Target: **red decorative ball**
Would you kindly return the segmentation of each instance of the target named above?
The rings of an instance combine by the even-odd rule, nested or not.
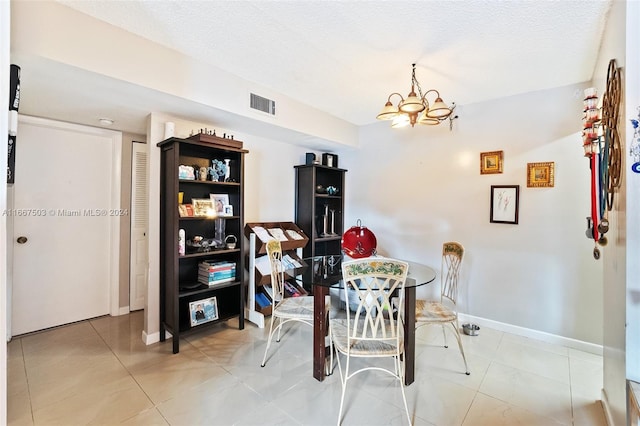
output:
[[[356,226],[353,226],[342,235],[341,247],[344,253],[352,258],[362,258],[375,255],[377,246],[377,240],[373,232],[366,227],[362,226],[359,219]]]

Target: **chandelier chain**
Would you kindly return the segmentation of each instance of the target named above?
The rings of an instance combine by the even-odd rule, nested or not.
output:
[[[414,83],[416,87],[417,85],[418,92],[420,99],[424,101],[423,93],[422,92],[421,87],[415,75],[415,69],[416,63],[412,64],[413,69],[412,72],[412,92],[413,90]]]

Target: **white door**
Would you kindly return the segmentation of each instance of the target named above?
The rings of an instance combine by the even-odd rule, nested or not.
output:
[[[112,278],[117,281],[117,274],[113,274],[114,257],[113,216],[120,213],[113,209],[112,191],[120,192],[119,184],[113,182],[114,140],[115,132],[27,117],[20,122],[16,156],[16,176],[14,188],[13,229],[13,273],[12,334],[17,335],[110,313],[113,292]]]
[[[134,142],[132,150],[132,179],[131,202],[131,228],[130,263],[130,299],[129,303],[131,311],[144,309],[148,275],[148,243],[147,239],[148,217],[148,199],[147,148],[146,144]]]

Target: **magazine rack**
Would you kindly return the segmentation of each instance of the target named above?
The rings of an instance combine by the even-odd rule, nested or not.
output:
[[[261,223],[247,223],[244,228],[244,233],[249,242],[249,253],[248,268],[249,274],[247,303],[245,317],[260,328],[264,328],[264,317],[271,314],[271,306],[262,307],[256,303],[256,294],[265,293],[264,286],[271,283],[271,276],[266,261],[266,242],[275,235],[280,235],[283,258],[287,255],[294,261],[304,266],[303,262],[299,255],[298,250],[304,248],[310,240],[294,222],[263,222]],[[301,294],[307,295],[302,287],[295,285]]]

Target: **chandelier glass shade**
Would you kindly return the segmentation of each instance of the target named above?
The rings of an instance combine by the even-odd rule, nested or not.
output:
[[[454,103],[452,107],[447,106],[442,99],[438,91],[434,89],[430,89],[423,94],[420,85],[415,76],[415,64],[412,64],[411,90],[405,99],[400,93],[395,92],[390,94],[385,105],[376,118],[380,120],[393,120],[391,128],[396,128],[403,127],[410,124],[413,127],[416,123],[426,125],[437,125],[448,119],[452,120],[451,116],[455,107]],[[435,93],[435,98],[431,104],[426,97],[431,93]],[[396,106],[391,102],[391,98],[395,96],[400,98]],[[415,92],[417,87],[418,93]]]

